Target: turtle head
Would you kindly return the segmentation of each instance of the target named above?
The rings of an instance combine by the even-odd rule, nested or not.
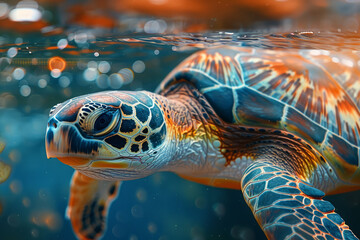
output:
[[[77,97],[56,105],[51,109],[46,134],[46,150],[48,158],[54,157],[78,170],[84,174],[97,179],[131,179],[143,177],[160,170],[165,163],[167,144],[166,145],[167,131],[166,124],[161,105],[157,99],[157,95],[146,92],[118,92],[104,92]]]

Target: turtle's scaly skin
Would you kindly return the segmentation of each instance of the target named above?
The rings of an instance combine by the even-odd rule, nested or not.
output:
[[[348,64],[334,68],[330,52],[309,50],[295,51],[277,51],[227,47],[211,49],[194,54],[177,67],[161,84],[157,94],[146,92],[103,92],[74,98],[56,106],[51,110],[46,139],[47,157],[55,157],[76,169],[71,190],[70,210],[75,209],[69,215],[78,238],[93,239],[102,235],[106,211],[114,195],[113,186],[119,185],[118,181],[143,177],[158,171],[172,171],[187,179],[214,186],[241,189],[247,202],[255,217],[269,239],[320,239],[331,238],[356,239],[340,216],[334,212],[334,206],[321,198],[326,194],[342,192],[360,188],[359,160],[360,130],[359,124],[360,86],[354,79],[357,69]],[[81,197],[80,191],[92,196],[84,201],[73,200]],[[100,184],[105,184],[106,188],[99,188]],[[100,213],[89,215],[89,211]],[[103,180],[111,181],[107,185]]]

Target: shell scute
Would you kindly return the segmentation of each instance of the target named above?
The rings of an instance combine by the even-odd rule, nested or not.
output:
[[[344,160],[347,164],[355,166],[358,166],[359,164],[358,148],[348,143],[342,138],[338,136],[333,134],[329,134],[327,138],[327,142],[330,147],[331,145],[331,148],[332,154],[336,156],[340,159]]]
[[[234,123],[235,121],[233,111],[234,101],[234,97],[232,91],[232,89],[227,87],[222,87],[218,86],[220,87],[214,89],[211,91],[205,92],[204,95],[206,99],[210,104],[218,115],[225,121],[230,123]]]
[[[237,55],[238,61],[242,63],[245,84],[283,102],[296,109],[309,118],[307,121],[312,121],[348,140],[353,144],[360,145],[358,119],[360,119],[360,112],[354,100],[354,97],[350,91],[333,77],[331,68],[325,68],[319,64],[320,56],[310,56],[310,50],[294,51],[265,51],[257,50],[256,54],[248,55]]]
[[[252,89],[247,87],[242,87],[236,90],[236,115],[239,123],[252,124],[258,126],[277,126],[281,120],[283,112],[285,105],[282,103],[259,93]]]
[[[296,135],[298,135],[305,139],[311,139],[314,143],[318,144],[322,143],[325,137],[326,133],[326,129],[325,129],[319,125],[312,121],[309,121],[304,115],[292,108],[288,108],[286,116],[285,118],[286,120],[286,124],[285,128],[289,131],[299,133]]]

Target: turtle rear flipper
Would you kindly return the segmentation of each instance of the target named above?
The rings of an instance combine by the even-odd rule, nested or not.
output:
[[[331,203],[321,199],[325,194],[321,191],[311,186],[287,170],[277,166],[270,162],[254,161],[246,170],[242,180],[242,189],[245,200],[251,209],[257,221],[260,225],[265,233],[268,239],[346,239],[358,239],[352,232],[341,217],[334,212],[335,208]]]
[[[105,231],[105,223],[109,207],[117,195],[119,187],[121,183],[120,181],[106,181],[93,179],[86,176],[77,171],[75,171],[72,178],[70,192],[70,198],[67,210],[67,216],[70,220],[74,231],[77,237],[82,240],[99,239]]]

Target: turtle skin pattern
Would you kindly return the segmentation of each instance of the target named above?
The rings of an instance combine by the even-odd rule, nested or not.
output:
[[[285,170],[269,162],[264,161],[262,162],[256,162],[248,167],[242,179],[242,192],[247,203],[251,208],[256,219],[269,239],[317,239],[321,240],[330,239],[357,239],[341,217],[336,213],[333,205],[329,202],[321,199],[326,195],[321,191],[313,187],[308,183],[302,180]]]

